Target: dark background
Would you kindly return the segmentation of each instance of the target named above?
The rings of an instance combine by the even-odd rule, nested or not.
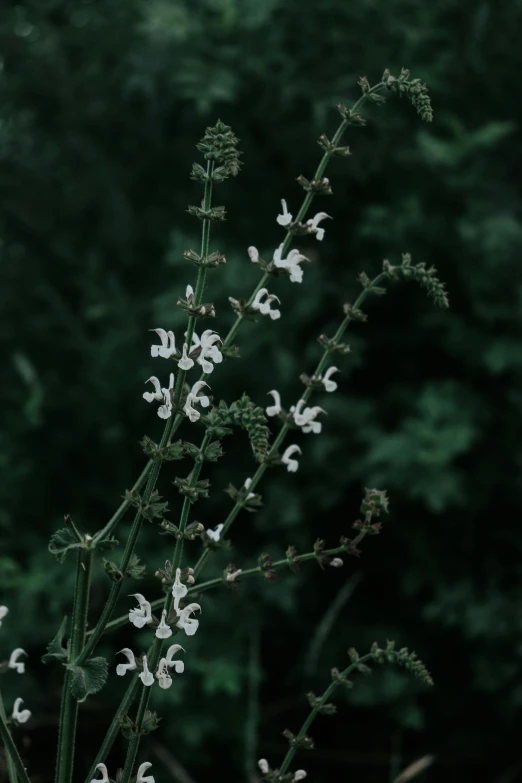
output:
[[[323,244],[305,240],[299,246],[316,261],[305,269],[303,286],[276,281],[283,317],[244,326],[237,339],[243,359],[218,368],[211,379],[213,394],[232,402],[244,389],[262,406],[269,388],[278,388],[288,406],[299,397],[298,374],[312,371],[321,352],[314,337],[338,322],[339,306],[358,295],[357,273],[377,274],[384,257],[396,264],[404,250],[437,269],[448,285],[451,311],[439,311],[414,283],[397,283],[386,297],[368,304],[369,323],[352,328],[338,393],[321,398],[329,413],[321,436],[304,438],[299,473],[269,472],[261,514],[241,516],[232,530],[233,550],[208,566],[205,576],[219,575],[223,563],[251,566],[263,550],[281,558],[289,542],[308,552],[319,535],[332,547],[357,517],[364,485],[388,490],[391,504],[383,535],[364,542],[363,557],[322,573],[311,563],[296,576],[283,571],[279,582],[245,581],[240,591],[207,594],[199,634],[187,640],[186,671],[165,694],[156,687],[152,703],[164,720],[144,750],[157,779],[188,782],[176,765],[189,769],[192,781],[245,780],[247,733],[259,705],[255,758],[266,756],[275,767],[286,752],[282,729],[298,730],[307,713],[306,691],[323,692],[332,665],[346,666],[346,649],[392,639],[417,651],[436,679],[430,691],[397,669],[385,668],[338,697],[339,715],[319,718],[311,731],[318,749],[295,760],[316,781],[391,782],[403,767],[425,754],[436,754],[434,766],[415,780],[508,783],[521,779],[520,730],[522,631],[522,482],[522,316],[520,161],[520,52],[522,2],[378,0],[198,0],[100,0],[5,2],[0,13],[0,213],[1,259],[0,602],[11,606],[0,637],[2,658],[18,645],[30,652],[25,678],[3,677],[5,703],[21,695],[34,718],[16,733],[30,760],[34,783],[50,781],[53,771],[61,671],[38,660],[71,604],[72,561],[59,566],[47,551],[48,538],[69,511],[81,529],[93,532],[105,523],[145,462],[138,442],[145,433],[158,439],[163,425],[141,398],[144,380],[158,368],[149,358],[150,326],[183,329],[184,315],[174,304],[197,270],[181,258],[185,247],[199,247],[199,225],[185,210],[200,199],[199,186],[188,177],[202,131],[220,116],[240,136],[245,166],[239,177],[215,190],[230,216],[212,235],[212,248],[225,253],[229,264],[209,277],[208,294],[219,314],[212,326],[224,335],[232,319],[227,296],[248,296],[258,279],[245,250],[254,243],[268,258],[282,237],[275,220],[283,196],[295,214],[303,194],[294,178],[312,175],[320,156],[318,135],[332,135],[338,121],[334,103],[357,100],[359,75],[378,82],[384,68],[408,67],[430,86],[436,118],[432,125],[423,124],[408,101],[391,96],[385,107],[369,107],[367,127],[349,132],[352,157],[333,161],[329,171],[335,197],[317,204],[332,215]],[[130,624],[99,648],[110,659],[110,684],[81,709],[77,778],[83,780],[109,716],[127,682],[114,676],[115,650],[140,643]],[[245,438],[226,441],[227,457],[209,471],[214,493],[193,512],[208,527],[218,525],[231,505],[223,491],[229,480],[238,485],[255,470]],[[152,574],[170,553],[169,541],[148,528],[137,550]],[[175,515],[181,501],[171,484],[178,465],[170,463],[159,481]],[[92,619],[100,612],[109,583],[98,565],[93,589]],[[319,644],[317,628],[337,597],[341,609]],[[158,584],[151,578],[128,589],[159,597]],[[125,757],[123,741],[110,759],[112,776]]]

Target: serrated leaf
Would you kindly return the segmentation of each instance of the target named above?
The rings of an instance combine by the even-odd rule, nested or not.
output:
[[[141,564],[139,559],[135,553],[133,553],[130,558],[129,563],[125,571],[125,575],[132,578],[137,579],[142,579],[146,568],[146,566]]]
[[[71,685],[71,695],[79,702],[84,701],[88,695],[96,693],[102,688],[106,681],[108,676],[108,665],[106,659],[102,657],[97,657],[89,660],[83,665],[70,664],[66,667],[72,672]]]
[[[59,563],[63,563],[64,560],[69,550],[83,547],[83,542],[79,540],[74,531],[68,528],[61,528],[54,533],[51,537],[48,547],[49,552],[55,556]]]
[[[51,662],[54,660],[62,661],[67,660],[68,654],[66,649],[62,645],[63,640],[66,632],[67,622],[67,616],[65,616],[62,621],[57,633],[47,646],[47,653],[43,655],[41,659],[44,664]]]
[[[105,551],[117,547],[120,541],[111,536],[111,537],[98,542],[97,547],[100,549]]]

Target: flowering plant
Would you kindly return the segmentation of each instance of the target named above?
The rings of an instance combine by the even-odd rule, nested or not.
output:
[[[214,397],[216,368],[239,353],[233,342],[244,320],[267,317],[276,321],[285,317],[278,296],[271,291],[281,278],[303,286],[308,259],[292,244],[307,235],[323,243],[331,216],[322,211],[307,217],[313,199],[333,194],[325,170],[332,157],[347,157],[351,151],[339,143],[348,127],[366,124],[360,112],[365,103],[383,103],[387,92],[407,96],[425,121],[433,118],[426,86],[403,70],[397,79],[387,71],[373,88],[365,77],[360,80],[362,95],[352,108],[339,104],[341,122],[331,141],[323,134],[318,141],[324,154],[312,179],[297,178],[306,195],[295,217],[284,198],[276,222],[287,233],[268,261],[253,244],[245,253],[262,272],[257,286],[248,298],[228,298],[237,318],[226,336],[198,324],[217,317],[217,306],[203,300],[209,274],[227,262],[223,255],[210,249],[210,226],[225,220],[226,208],[212,205],[213,189],[228,178],[238,176],[242,164],[236,136],[221,120],[207,130],[197,147],[206,162],[192,165],[191,177],[203,186],[201,206],[190,206],[188,212],[201,222],[202,233],[200,251],[187,250],[184,257],[198,266],[195,286],[188,284],[176,304],[188,315],[184,331],[155,327],[150,358],[157,360],[158,374],[148,378],[143,398],[165,423],[159,443],[146,436],[141,443],[148,460],[143,471],[108,523],[95,533],[84,533],[69,516],[51,539],[48,550],[61,562],[76,558],[76,580],[71,623],[65,619],[43,658],[45,664],[62,664],[64,670],[55,783],[71,783],[73,776],[78,706],[105,687],[111,676],[128,677],[129,686],[85,777],[86,783],[109,783],[107,757],[120,731],[128,742],[126,756],[114,779],[119,783],[154,783],[149,761],[137,763],[142,737],[157,728],[159,717],[149,708],[156,686],[166,691],[191,662],[181,642],[199,631],[206,592],[223,584],[234,587],[255,574],[271,581],[284,565],[294,570],[312,559],[322,568],[342,566],[346,556],[359,556],[362,539],[382,531],[381,515],[389,509],[385,490],[366,489],[353,536],[343,536],[337,546],[327,548],[319,538],[308,553],[300,554],[290,545],[283,559],[273,562],[267,553],[261,554],[257,565],[249,568],[229,564],[222,574],[205,582],[197,581],[214,552],[230,544],[227,536],[240,511],[256,512],[263,504],[258,489],[268,469],[280,467],[293,474],[306,456],[306,435],[320,435],[328,409],[308,403],[315,392],[333,394],[338,388],[336,362],[350,350],[343,341],[348,325],[368,318],[361,308],[367,297],[384,295],[387,283],[401,278],[417,280],[441,307],[448,304],[444,285],[437,279],[436,270],[413,262],[407,253],[396,266],[384,261],[381,273],[372,280],[364,273],[358,278],[363,289],[353,304],[344,303],[340,323],[334,335],[318,337],[323,352],[312,375],[300,375],[303,391],[286,410],[277,389],[260,391],[272,397],[273,404],[260,406],[246,395],[232,402]],[[351,674],[370,673],[369,663],[391,662],[405,667],[427,684],[432,681],[424,665],[406,649],[397,650],[391,641],[384,649],[375,644],[365,656],[349,650],[350,664],[342,671],[332,669],[330,684],[321,697],[309,693],[310,713],[298,734],[284,732],[290,747],[280,766],[272,768],[266,759],[258,760],[259,769],[266,781],[300,781],[307,775],[303,769],[288,771],[297,749],[314,747],[307,732],[316,715],[335,712],[330,698],[338,686],[352,687]],[[209,480],[203,477],[205,462],[215,462],[223,457],[222,441],[238,427],[247,433],[257,467],[253,474],[226,488],[234,505],[224,521],[209,529],[191,518],[192,506],[209,495]],[[134,607],[127,600],[123,616],[112,619],[125,583],[142,578],[145,567],[134,552],[145,520],[155,524],[160,534],[174,539],[171,557],[155,570],[160,598],[133,593]],[[130,533],[118,563],[103,556],[100,562],[111,582],[103,611],[88,630],[91,573],[99,554],[119,545],[113,534],[131,506],[136,510]],[[30,779],[12,735],[12,727],[31,718],[29,709],[21,710],[22,698],[16,699],[10,720],[0,699],[0,734],[7,750],[10,780],[27,783]],[[115,665],[95,653],[103,634],[129,623],[142,632],[143,650],[122,649]],[[155,489],[163,465],[184,460],[191,462],[190,471],[172,481],[183,499],[177,522],[170,520],[168,504]],[[24,651],[17,647],[3,668],[24,674]],[[194,432],[202,432],[198,444],[189,440]],[[269,420],[280,424],[273,438]],[[173,440],[183,425],[186,435]],[[0,625],[8,610],[1,607]],[[289,433],[298,442],[286,443]],[[199,370],[199,378],[188,374]]]

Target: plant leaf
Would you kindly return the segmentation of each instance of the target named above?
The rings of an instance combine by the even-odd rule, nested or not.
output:
[[[71,689],[71,694],[76,700],[81,702],[85,700],[89,694],[93,694],[97,692],[102,688],[106,681],[108,676],[108,665],[106,659],[102,657],[97,657],[89,660],[83,665],[70,664],[66,667],[72,672]]]
[[[67,624],[67,616],[65,616],[54,638],[49,643],[47,646],[47,653],[43,655],[41,659],[44,664],[57,660],[62,661],[67,660],[68,656],[67,649],[63,647],[62,643],[66,632]]]
[[[74,531],[68,528],[61,528],[52,535],[48,546],[49,552],[55,556],[59,563],[63,563],[68,551],[72,549],[83,547],[83,542],[79,540]]]

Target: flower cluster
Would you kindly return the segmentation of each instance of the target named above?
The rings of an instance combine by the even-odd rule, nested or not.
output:
[[[9,659],[5,667],[7,670],[11,669],[15,671],[19,674],[25,673],[25,663],[19,660],[20,656],[28,654],[21,648],[16,648],[10,655]],[[11,718],[14,723],[18,724],[22,724],[28,721],[31,716],[31,712],[27,709],[20,709],[23,702],[23,698],[16,698],[14,704]],[[4,604],[0,608],[0,628],[2,625],[2,621],[8,613],[8,608]],[[2,663],[0,670],[5,666]]]
[[[141,669],[139,676],[143,684],[150,687],[154,683],[154,679],[157,679],[160,687],[167,690],[172,684],[172,678],[170,674],[170,668],[174,668],[175,672],[180,675],[184,670],[184,662],[180,660],[173,660],[173,656],[180,650],[184,650],[180,644],[173,644],[167,651],[166,656],[160,659],[155,675],[149,670],[148,665],[147,656],[143,655],[138,663],[134,654],[130,648],[124,648],[118,652],[124,654],[127,659],[127,663],[118,664],[116,668],[117,675],[123,676],[129,671],[133,671]]]

